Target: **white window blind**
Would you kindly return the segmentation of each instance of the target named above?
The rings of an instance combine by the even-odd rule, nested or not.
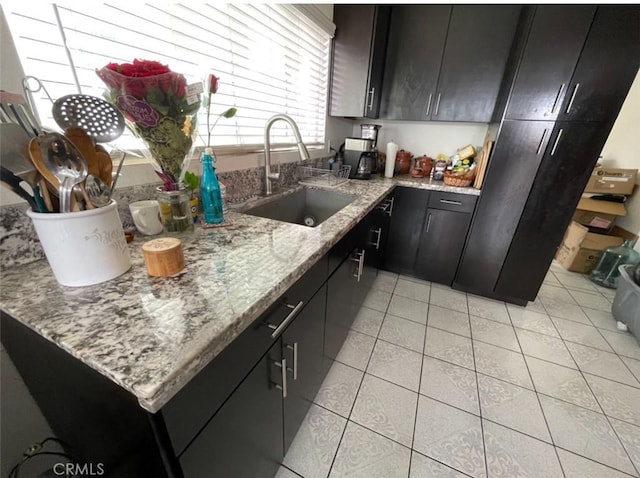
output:
[[[82,93],[102,97],[105,87],[94,71],[111,62],[131,62],[135,59],[156,60],[185,75],[189,82],[202,81],[208,72],[219,76],[219,90],[212,98],[210,123],[214,123],[216,115],[233,106],[238,109],[237,117],[221,119],[212,131],[212,145],[234,145],[246,148],[262,144],[265,121],[275,113],[287,113],[297,122],[304,141],[309,145],[324,143],[329,53],[331,35],[297,10],[286,5],[264,4],[239,4],[104,2],[87,2],[57,5],[57,16],[53,4],[7,3],[3,7],[25,74],[39,78],[54,99],[78,91],[68,57],[72,60]],[[51,103],[42,90],[35,95],[36,107],[45,125],[55,126],[51,114]],[[294,138],[284,122],[277,122],[272,129],[272,144],[290,144]],[[206,108],[200,108],[198,146],[206,143]],[[124,147],[133,147],[131,136],[118,141]]]

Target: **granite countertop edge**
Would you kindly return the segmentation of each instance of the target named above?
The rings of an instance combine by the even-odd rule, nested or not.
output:
[[[46,261],[35,263],[4,275],[0,296],[0,309],[12,317],[134,395],[143,409],[156,413],[195,376],[266,310],[382,200],[387,194],[397,186],[479,195],[481,191],[471,188],[449,187],[440,182],[410,178],[376,178],[369,181],[351,181],[333,190],[357,196],[355,201],[312,230],[305,227],[246,215],[236,211],[230,211],[226,217],[233,225],[228,228],[204,230],[182,237],[186,258],[196,257],[188,281],[180,273],[175,277],[158,279],[148,278],[137,249],[148,238],[138,239],[130,245],[133,271],[100,286],[71,288],[58,285]],[[252,249],[252,231],[260,231],[258,259],[265,261],[264,269],[274,264],[281,268],[272,275],[264,274],[264,289],[248,290],[246,303],[237,311],[234,302],[212,305],[208,290],[221,294],[224,288],[238,288],[243,299],[245,291],[238,283],[247,284],[247,277],[256,275],[243,270],[257,265],[248,263],[240,271],[241,278],[232,283],[222,281],[207,263],[210,255],[219,255],[221,250],[231,259],[233,245],[237,242],[241,251],[249,250],[247,260],[251,260]],[[280,244],[290,244],[292,240],[310,244],[290,263],[273,262],[272,254],[263,251],[267,235],[283,235]],[[20,289],[28,284],[33,287],[39,284],[44,289],[53,290],[51,310],[47,313],[45,298],[30,299],[28,293],[21,293]],[[187,287],[201,286],[189,300],[198,303],[189,310],[180,298],[174,300],[170,294],[185,294],[180,288],[182,281]],[[127,315],[128,310],[145,315],[141,335],[131,338],[126,334],[135,334],[137,316]],[[174,329],[193,329],[178,336],[185,341],[172,344]],[[100,313],[113,314],[112,323],[101,321]],[[190,313],[209,314],[192,323]],[[210,279],[216,285],[210,289],[203,285]],[[102,289],[106,289],[106,298],[99,297]],[[145,367],[145,357],[151,357],[149,366]],[[96,313],[85,320],[81,313],[92,314]],[[181,305],[187,316],[180,315]],[[211,245],[210,239],[221,242]],[[160,344],[156,353],[154,343]]]

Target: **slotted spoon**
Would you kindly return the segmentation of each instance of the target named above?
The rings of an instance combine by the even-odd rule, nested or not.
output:
[[[72,94],[60,98],[55,101],[52,108],[52,113],[55,121],[63,130],[70,127],[81,127],[97,143],[110,142],[121,136],[125,127],[124,117],[115,107],[103,99],[88,95]]]

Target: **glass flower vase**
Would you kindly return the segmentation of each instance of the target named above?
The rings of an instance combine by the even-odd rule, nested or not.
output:
[[[162,186],[156,189],[156,195],[159,205],[161,219],[165,233],[182,232],[193,230],[193,223],[190,200],[191,198],[191,193],[186,187],[179,187],[174,190],[164,190]]]

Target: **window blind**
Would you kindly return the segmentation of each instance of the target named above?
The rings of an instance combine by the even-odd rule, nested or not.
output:
[[[78,92],[70,60],[83,94],[102,96],[105,86],[94,71],[111,62],[131,62],[134,58],[161,61],[174,71],[184,74],[190,82],[202,81],[209,72],[219,77],[219,90],[212,98],[210,123],[214,122],[218,114],[233,106],[239,109],[235,118],[220,120],[212,132],[212,145],[234,145],[244,148],[262,145],[265,121],[275,113],[287,113],[297,122],[303,139],[308,145],[324,143],[330,41],[332,36],[322,26],[314,27],[312,21],[297,9],[285,5],[267,4],[174,3],[166,2],[141,3],[89,2],[53,5],[48,3],[35,8],[27,2],[3,5],[25,74],[38,78],[54,100],[65,95]],[[32,96],[44,125],[55,126],[51,113],[51,100],[41,91]],[[277,122],[272,129],[272,144],[277,145],[291,144],[294,138],[285,123]],[[202,146],[206,141],[206,108],[201,108],[199,114],[199,140],[195,144]],[[124,147],[141,147],[130,134],[117,142]]]

